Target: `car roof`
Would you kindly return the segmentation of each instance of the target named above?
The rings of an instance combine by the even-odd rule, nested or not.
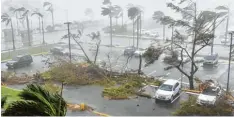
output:
[[[174,85],[178,82],[178,80],[170,79],[166,80],[163,84]]]
[[[29,54],[24,54],[26,55],[19,55],[15,57],[19,57],[30,56]]]

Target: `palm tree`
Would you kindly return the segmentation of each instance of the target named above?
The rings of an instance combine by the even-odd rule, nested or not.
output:
[[[18,20],[20,12],[15,12],[14,13],[15,9],[14,7],[10,7],[9,10],[11,12],[15,15],[17,22],[16,20],[17,26],[17,31],[19,35],[19,18]]]
[[[86,35],[89,36],[93,41],[97,41],[96,45],[96,49],[94,61],[94,64],[96,64],[96,61],[98,56],[100,44],[101,44],[100,33],[98,30],[95,34],[95,32],[91,32],[93,33]]]
[[[120,6],[116,5],[112,6],[114,7],[114,12],[116,20],[116,25],[118,24],[117,21],[118,23],[118,18],[122,17],[122,27],[123,25],[123,10]]]
[[[52,3],[48,2],[44,2],[43,7],[48,7],[46,10],[50,12],[52,16],[52,24],[54,28],[54,11]]]
[[[161,11],[155,11],[153,15],[153,20],[156,20],[158,24],[160,21],[160,19],[164,17],[165,16],[163,12]],[[163,40],[165,40],[165,24],[166,26],[165,22],[161,22],[161,23],[163,26]]]
[[[2,13],[4,14],[1,16],[2,21],[1,19],[1,22],[5,22],[7,27],[10,22],[11,24],[11,28],[12,36],[13,50],[15,50],[15,44],[14,35],[14,31],[12,22],[12,18],[6,13]]]
[[[111,4],[110,0],[104,0],[103,3],[103,5],[109,5],[107,4],[111,5]]]
[[[135,46],[135,42],[134,37],[135,31],[134,26],[135,22],[135,18],[137,18],[141,11],[140,10],[138,7],[133,6],[129,8],[128,9],[128,16],[131,21],[132,19],[133,25],[133,46]]]
[[[230,17],[229,18],[230,13],[230,9],[228,7],[224,6],[219,6],[215,8],[217,11],[218,12],[222,12],[223,10],[223,14],[224,12],[226,16],[227,15],[226,29],[225,36],[225,41],[227,41],[228,35],[229,19]],[[225,42],[225,44],[226,44],[226,43]]]
[[[29,14],[29,10],[25,9],[27,8],[22,7],[20,8],[15,9],[15,12],[19,12],[23,11],[24,12],[21,17],[20,19],[25,19],[26,18],[27,25],[27,29],[28,41],[28,45],[31,46],[31,42],[30,35],[31,37],[30,31],[29,20],[28,16]]]
[[[65,116],[67,111],[66,104],[65,100],[62,97],[62,96],[56,93],[51,93],[44,89],[42,86],[34,84],[29,84],[19,95],[19,97],[22,99],[11,103],[3,113],[2,115],[5,116]]]
[[[109,16],[110,22],[110,34],[111,48],[112,46],[112,30],[113,32],[112,25],[112,19],[114,11],[114,7],[110,5],[106,7],[102,7],[102,10],[101,15],[105,16]]]
[[[44,35],[44,26],[43,17],[42,13],[41,13],[37,10],[35,11],[31,14],[31,16],[36,15],[37,15],[39,19],[39,23],[41,18],[42,31],[43,37],[43,44],[45,44]],[[39,30],[40,28],[40,22],[39,24]]]

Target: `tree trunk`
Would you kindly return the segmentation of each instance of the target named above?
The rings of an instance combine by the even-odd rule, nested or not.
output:
[[[137,17],[137,50],[139,46],[139,17]]]
[[[216,20],[214,20],[213,25],[213,36],[214,36],[211,41],[212,41],[211,44],[211,56],[213,53],[213,49],[215,36],[215,30],[216,24]]]
[[[17,23],[16,21],[17,25],[17,35],[19,35],[19,24],[18,17],[18,13],[16,11],[16,19]]]
[[[54,15],[53,11],[51,11],[52,17],[52,25],[54,29]]]
[[[44,27],[43,18],[41,19],[42,25],[42,30],[43,40],[43,44],[45,44],[44,35]]]
[[[110,40],[111,48],[113,46],[112,43],[112,32],[113,34],[112,30],[113,32],[112,25],[112,17],[110,15]]]
[[[94,64],[96,64],[97,57],[99,52],[100,42],[99,40],[99,44],[98,42],[95,55]]]
[[[141,58],[139,58],[139,62],[138,75],[142,74],[141,73],[141,69],[142,63],[142,55],[138,56]]]
[[[165,41],[165,25],[163,25],[163,41]]]
[[[41,33],[41,20],[40,22],[41,18],[39,17],[38,16],[39,22],[39,33]]]
[[[138,41],[140,41],[142,35],[141,35],[142,32],[141,32],[142,31],[142,19],[141,19],[141,14],[140,14],[140,19],[139,19],[140,21],[139,22],[140,24],[139,24],[140,25],[140,36]],[[138,43],[140,43],[138,42]],[[138,46],[139,46],[139,45]]]
[[[173,34],[174,36],[173,32],[174,34],[174,26],[172,26],[172,30],[171,43],[171,50],[173,50],[174,37]]]
[[[228,32],[229,22],[229,7],[228,10],[228,15],[226,25],[225,40],[225,46],[227,41],[228,36]]]
[[[190,77],[189,80],[190,90],[193,90],[194,88],[193,77]]]
[[[28,14],[26,17],[27,27],[28,39],[28,45],[31,46],[30,31],[30,28],[29,23]]]
[[[123,26],[123,13],[122,15],[122,28]]]
[[[135,40],[134,36],[135,36],[134,23],[134,18],[133,20],[133,47],[135,47]]]
[[[11,19],[11,24],[12,36],[13,49],[14,51],[15,49],[15,44],[14,35],[14,31],[12,21]]]

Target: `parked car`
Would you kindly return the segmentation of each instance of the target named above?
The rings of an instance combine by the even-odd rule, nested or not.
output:
[[[135,58],[136,57],[140,57],[139,56],[144,54],[146,51],[147,50],[141,49],[137,49],[134,53]]]
[[[159,100],[168,101],[172,103],[175,97],[176,96],[180,93],[181,89],[181,85],[179,81],[177,80],[171,79],[166,80],[160,87],[159,87],[155,93],[155,101]]]
[[[217,64],[219,59],[219,55],[217,53],[213,53],[213,54],[208,55],[204,57],[204,60],[203,65],[209,64],[212,65]]]
[[[134,53],[136,50],[136,48],[132,46],[130,47],[125,48],[124,53],[124,55],[130,56],[134,55]]]
[[[215,105],[219,98],[221,97],[222,93],[221,86],[218,86],[212,85],[202,91],[201,95],[200,93],[197,99],[197,104],[202,105]]]
[[[20,55],[15,57],[12,59],[13,60],[7,62],[6,65],[8,68],[15,68],[22,67],[26,65],[30,65],[33,61],[32,56],[30,55]]]
[[[50,51],[52,54],[57,55],[63,55],[63,50],[65,50],[61,47],[53,47],[55,48],[51,48]]]

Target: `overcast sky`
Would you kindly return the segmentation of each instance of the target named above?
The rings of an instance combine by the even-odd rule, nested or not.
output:
[[[67,20],[67,16],[68,16],[68,20],[72,21],[77,20],[83,20],[89,18],[83,14],[86,8],[90,8],[94,11],[95,17],[94,15],[94,19],[107,19],[107,17],[105,17],[101,16],[101,8],[103,0],[2,0],[2,13],[7,8],[6,4],[10,5],[15,4],[13,5],[19,6],[22,4],[31,6],[32,8],[36,7],[42,9],[43,2],[47,1],[52,3],[54,6],[55,11],[54,15],[56,22],[63,22]],[[140,5],[145,8],[144,9],[144,18],[151,18],[154,11],[160,10],[164,12],[167,15],[175,16],[176,17],[171,9],[166,7],[166,2],[170,1],[172,0],[111,0],[112,4],[115,5],[119,5],[125,8],[125,16],[127,19],[126,14],[126,8],[127,4],[131,3],[135,5]],[[221,5],[229,5],[233,13],[234,9],[234,0],[197,0],[198,8],[199,9],[204,9],[211,10],[215,8],[216,6]],[[46,15],[46,20],[50,21],[50,16],[48,12],[46,13],[49,15]]]

